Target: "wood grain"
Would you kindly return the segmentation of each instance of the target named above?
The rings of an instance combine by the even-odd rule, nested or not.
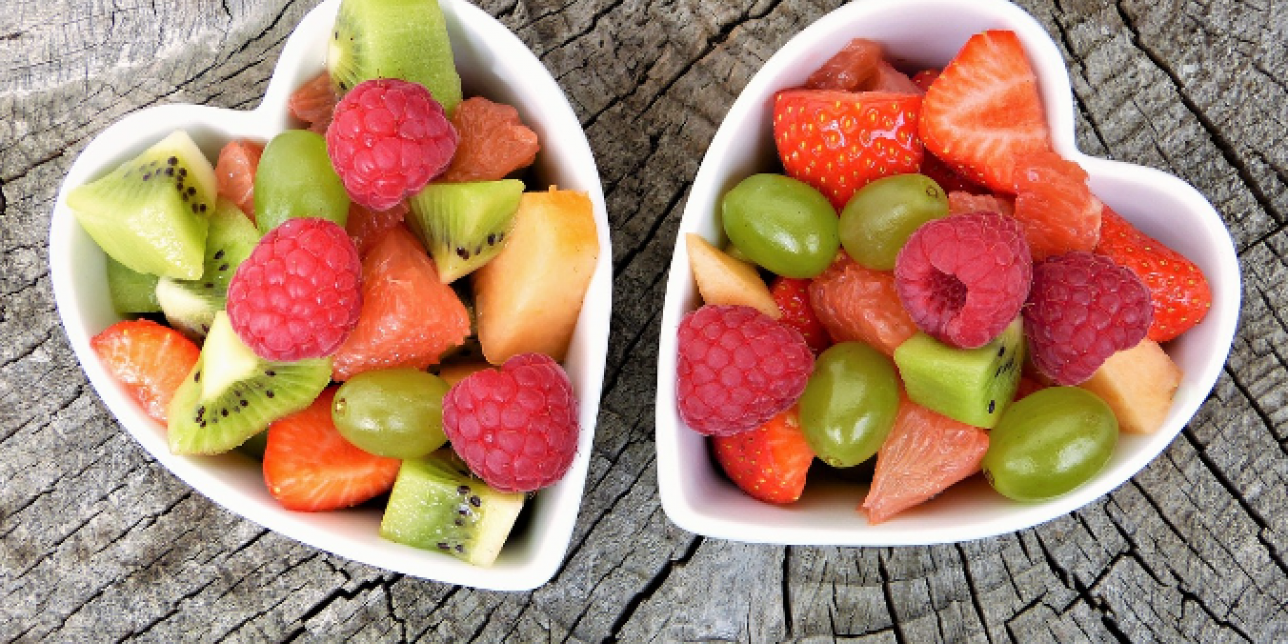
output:
[[[681,210],[702,153],[734,97],[773,50],[840,2],[800,0],[718,3],[693,0],[485,0],[481,6],[515,31],[556,75],[586,129],[603,177],[612,225],[615,311],[603,400],[586,495],[566,561],[553,582],[530,593],[493,593],[411,579],[320,552],[266,531],[215,506],[152,461],[118,426],[89,386],[59,327],[46,260],[50,211],[61,178],[90,139],[120,116],[144,106],[181,101],[244,109],[257,105],[285,37],[313,3],[308,0],[85,3],[10,0],[0,16],[0,477],[0,635],[4,641],[354,640],[499,641],[845,641],[868,642],[1089,640],[1282,641],[1288,638],[1288,422],[1284,391],[1288,298],[1288,141],[1288,8],[1283,3],[1224,0],[1022,0],[1062,48],[1074,83],[1080,147],[1087,152],[1164,169],[1192,183],[1217,207],[1231,230],[1243,265],[1244,299],[1240,329],[1223,375],[1193,421],[1161,456],[1127,484],[1081,511],[1017,534],[956,545],[894,550],[757,546],[696,537],[671,525],[658,505],[652,409],[660,301]]]

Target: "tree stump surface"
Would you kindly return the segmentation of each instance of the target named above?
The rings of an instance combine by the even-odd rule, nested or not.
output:
[[[482,8],[509,26],[555,74],[585,127],[602,173],[612,228],[615,306],[605,386],[586,493],[565,562],[552,582],[529,593],[488,592],[410,578],[322,552],[261,528],[211,503],[157,464],[108,414],[69,347],[55,308],[47,260],[50,215],[58,185],[79,152],[110,123],[144,106],[181,102],[244,109],[258,105],[284,41],[314,1],[90,2],[9,0],[0,15],[0,472],[0,635],[2,641],[377,641],[1046,641],[1050,640],[1283,641],[1288,638],[1288,414],[1284,396],[1288,297],[1288,140],[1288,5],[1230,0],[1021,0],[1060,44],[1072,75],[1081,150],[1174,173],[1197,187],[1222,214],[1235,241],[1243,271],[1242,322],[1223,374],[1197,415],[1162,455],[1122,487],[1075,513],[1015,534],[955,545],[871,549],[750,545],[694,536],[670,524],[658,502],[652,418],[660,304],[680,214],[702,155],[733,99],[764,61],[791,36],[841,2],[761,0],[751,3],[612,0],[483,0]]]

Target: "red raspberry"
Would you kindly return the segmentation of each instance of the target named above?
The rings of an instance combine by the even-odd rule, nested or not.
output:
[[[989,212],[976,212],[930,221],[916,230],[897,255],[895,270],[895,284],[898,296],[916,325],[931,336],[959,348],[975,348],[990,342],[1018,315],[1028,293],[1032,272],[1031,256],[1021,226],[1013,218]]]
[[[1071,252],[1041,261],[1034,266],[1032,288],[1024,312],[1025,328],[1034,364],[1059,385],[1074,385],[1087,380],[1108,357],[1117,351],[1133,347],[1145,337],[1152,320],[1152,307],[1148,288],[1133,272],[1104,256],[1085,252]]]
[[[348,92],[336,106],[331,124],[326,131],[327,148],[330,159],[352,200],[373,210],[388,210],[415,192],[448,167],[457,146],[458,136],[441,106],[422,85],[396,79],[376,79],[361,83]]]
[[[576,453],[579,432],[578,406],[569,378],[556,361],[542,354],[531,353],[513,356],[498,369],[483,370],[470,375],[451,388],[443,399],[444,430],[453,448],[476,475],[497,490],[527,492],[548,486],[560,480],[571,466]]]
[[[750,307],[734,305],[706,305],[688,314],[681,321],[678,334],[677,394],[680,416],[689,427],[705,435],[728,436],[756,428],[795,403],[803,391],[814,364],[813,354],[799,332]]]
[[[317,218],[292,218],[275,228],[262,238],[250,255],[237,269],[229,284],[227,312],[234,331],[258,355],[268,360],[289,361],[329,355],[337,349],[357,323],[361,306],[361,264],[355,247],[343,228],[328,220]]]

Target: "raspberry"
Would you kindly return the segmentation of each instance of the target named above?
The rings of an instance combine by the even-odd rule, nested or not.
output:
[[[327,148],[330,159],[352,200],[374,210],[389,210],[407,196],[417,192],[448,166],[457,147],[458,134],[445,115],[442,107],[422,85],[395,79],[377,79],[359,83],[336,106],[331,124],[326,131]]]
[[[454,449],[474,473],[496,490],[529,492],[548,486],[560,480],[571,466],[576,453],[579,432],[578,407],[569,378],[556,361],[542,354],[530,353],[514,356],[497,369],[482,370],[466,377],[449,390],[443,401],[444,430]]]
[[[1080,251],[1051,257],[1034,265],[1032,288],[1024,311],[1025,329],[1035,365],[1059,385],[1074,385],[1087,380],[1106,359],[1117,351],[1133,347],[1145,337],[1152,320],[1152,307],[1148,288],[1133,272],[1104,256]]]
[[[934,338],[960,348],[975,348],[990,342],[1018,315],[1028,293],[1032,272],[1030,253],[1020,225],[1013,218],[991,212],[976,212],[930,221],[916,230],[897,255],[895,270],[895,286],[900,300],[917,326]]]
[[[799,332],[750,307],[734,305],[707,305],[687,314],[681,322],[678,334],[677,394],[680,416],[689,427],[705,435],[726,436],[754,429],[794,404],[803,391],[814,364],[813,354]]]
[[[279,225],[262,238],[250,255],[237,269],[229,284],[227,312],[234,331],[258,355],[268,360],[289,361],[329,355],[337,349],[357,323],[362,301],[360,286],[361,265],[356,249],[343,228],[328,220],[317,218],[293,218]]]

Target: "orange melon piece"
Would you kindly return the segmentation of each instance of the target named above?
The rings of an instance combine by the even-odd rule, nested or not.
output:
[[[592,203],[586,193],[552,188],[548,191],[523,194],[504,248],[489,262],[472,274],[479,342],[487,362],[498,365],[518,353],[539,352],[561,361],[566,353],[600,252]]]
[[[780,318],[782,314],[767,285],[761,278],[755,267],[731,256],[713,246],[697,233],[687,233],[686,246],[694,277],[704,303],[711,305],[743,305],[755,308],[775,319]]]
[[[1174,363],[1157,342],[1146,338],[1133,348],[1117,352],[1109,357],[1091,377],[1079,386],[1096,394],[1110,406],[1118,420],[1120,429],[1128,433],[1148,434],[1158,430],[1165,419],[1183,375],[1182,370]]]

